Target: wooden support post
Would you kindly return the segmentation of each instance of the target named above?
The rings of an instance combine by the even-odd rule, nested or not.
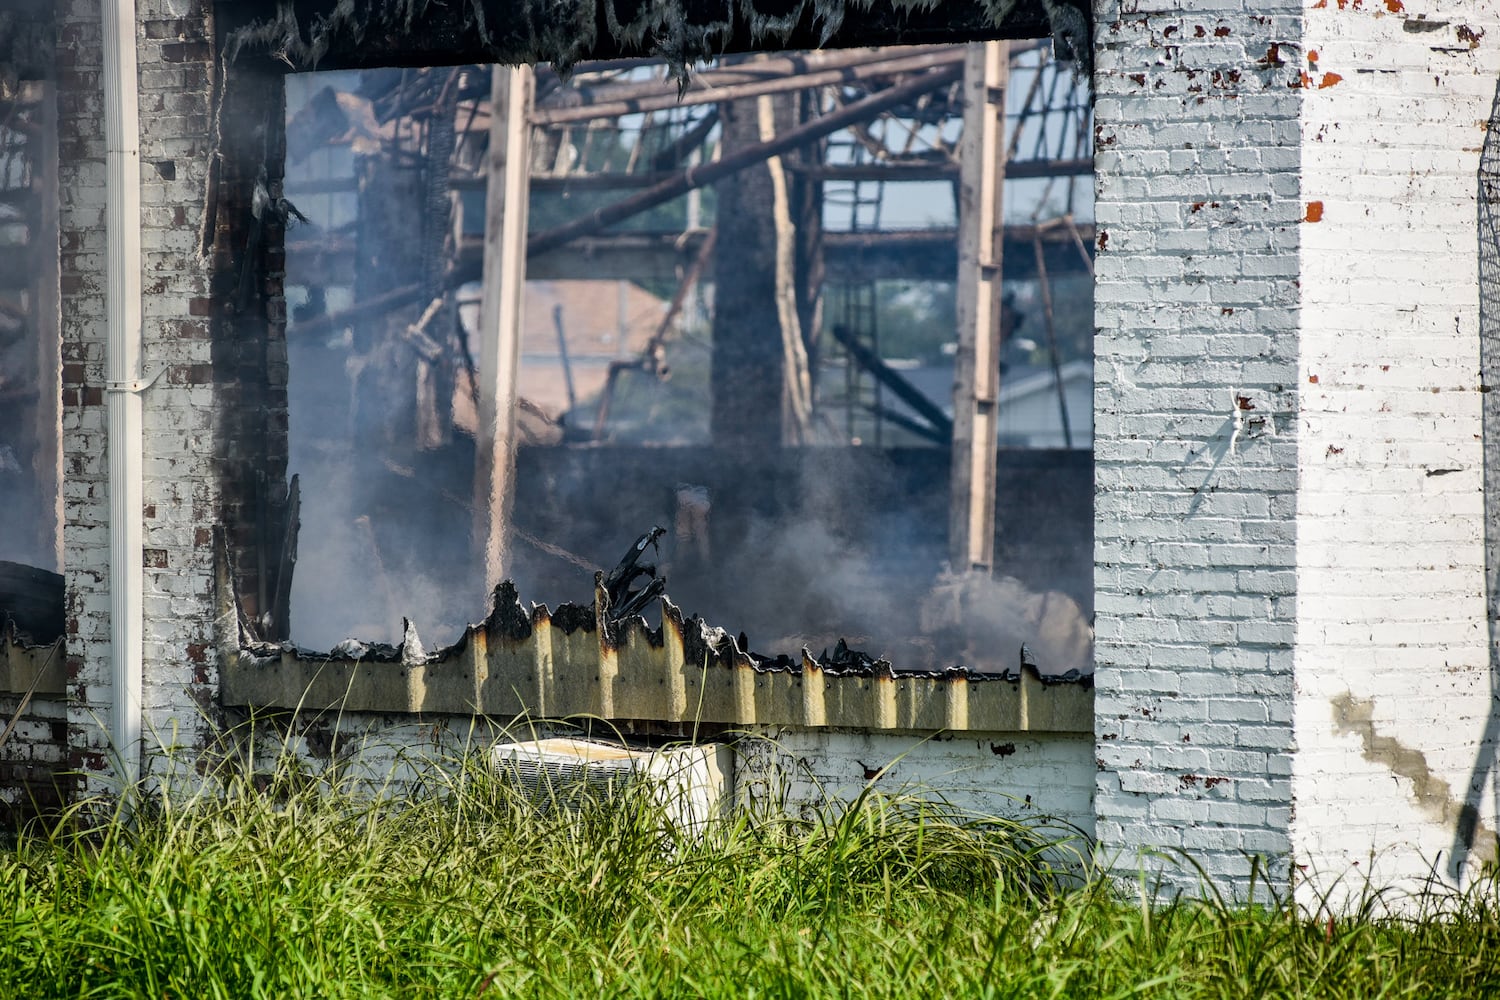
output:
[[[811,430],[812,414],[811,378],[798,305],[797,233],[792,214],[787,174],[780,155],[767,160],[771,191],[771,211],[774,240],[774,267],[775,301],[781,336],[783,355],[782,421],[783,443],[790,445],[806,444]],[[761,142],[773,142],[777,133],[776,104],[769,94],[756,98],[757,120]]]
[[[1005,91],[1008,83],[1008,42],[971,43],[966,54],[963,85],[964,107],[959,204],[959,255],[957,285],[957,325],[949,541],[951,566],[956,570],[990,570],[993,565],[1002,272]]]
[[[757,157],[752,165],[721,181],[716,189],[716,239],[712,330],[710,431],[715,448],[741,457],[773,451],[784,444],[786,357],[777,298],[777,241],[773,215],[774,194],[766,157]],[[745,151],[764,146],[756,98],[722,105],[722,162],[739,160]]]
[[[483,546],[486,587],[492,590],[506,574],[508,538],[512,510],[516,428],[515,410],[526,264],[530,128],[528,118],[534,91],[534,76],[531,67],[493,67],[491,128],[489,142],[481,317],[480,395],[476,461],[475,538]]]

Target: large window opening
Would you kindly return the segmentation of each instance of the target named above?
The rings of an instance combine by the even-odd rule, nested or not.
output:
[[[594,570],[607,570],[643,530],[664,527],[656,562],[674,604],[746,635],[756,654],[820,652],[842,641],[901,667],[1015,669],[1022,653],[1045,674],[1091,669],[1092,561],[1092,130],[1086,84],[1043,43],[1010,43],[1001,131],[987,151],[1003,168],[997,417],[993,563],[974,573],[952,557],[950,485],[962,287],[960,190],[966,153],[963,45],[725,58],[699,72],[683,95],[664,67],[639,60],[580,65],[568,78],[538,68],[529,116],[529,227],[516,405],[518,451],[505,571],[528,600],[590,602]],[[293,638],[326,649],[348,636],[395,642],[407,617],[431,646],[484,614],[483,543],[475,537],[476,435],[479,431],[491,71],[478,66],[289,76],[286,195],[308,221],[288,233],[291,471],[300,475],[302,534],[292,601]]]
[[[29,639],[48,643],[62,633],[63,599],[61,571],[61,386],[56,85],[50,77],[51,51],[36,60],[49,65],[36,78],[0,81],[0,506],[4,519],[0,534],[0,629],[9,618]]]

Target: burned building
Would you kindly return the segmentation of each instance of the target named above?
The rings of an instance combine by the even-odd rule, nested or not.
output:
[[[1229,886],[1262,854],[1286,877],[1336,877],[1374,851],[1381,883],[1467,871],[1495,853],[1494,493],[1492,131],[1500,21],[1489,5],[1031,3],[688,5],[152,0],[102,5],[11,0],[0,13],[0,479],[9,518],[1,551],[42,613],[9,596],[2,775],[16,813],[147,778],[209,770],[235,751],[224,737],[247,709],[278,714],[289,745],[326,758],[345,734],[289,713],[342,705],[341,721],[400,741],[462,719],[586,713],[656,736],[696,722],[733,730],[784,729],[820,779],[858,781],[925,734],[950,733],[932,760],[1094,831],[1106,850],[1186,847]],[[1006,397],[1006,281],[1050,289],[1064,272],[1092,280],[1094,372],[1090,455],[997,450]],[[953,283],[951,398],[872,340],[873,274],[913,277]],[[527,271],[534,280],[598,282],[575,297],[636,301],[655,322],[615,324],[613,349],[589,349],[565,300],[543,365],[566,380],[564,413],[525,397],[525,317]],[[1093,89],[1089,146],[1025,162],[1008,97],[1037,38]],[[904,169],[959,192],[948,234],[829,225],[828,193],[844,182],[850,221],[870,206],[857,184],[887,182]],[[669,595],[638,622],[592,582],[651,523],[669,528]],[[1007,613],[1038,628],[1052,592],[1094,618],[1086,649],[1038,657],[1038,640],[1002,630],[945,648],[919,644]],[[1008,219],[1004,180],[1092,171],[1093,218]],[[625,396],[680,359],[685,394],[671,442],[640,437]],[[1065,443],[1074,433],[1052,301],[1023,322],[1054,385]],[[615,142],[628,167],[585,149],[585,121],[663,113],[658,138]],[[299,651],[299,631],[347,609],[349,627],[391,628],[316,655]],[[622,224],[697,188],[714,194],[673,231]],[[919,157],[866,126],[881,114],[914,124]],[[699,356],[678,348],[710,284]],[[522,607],[506,576],[553,610]],[[830,157],[840,135],[869,156]],[[362,71],[339,83],[289,75]],[[417,534],[438,511],[448,531]]]

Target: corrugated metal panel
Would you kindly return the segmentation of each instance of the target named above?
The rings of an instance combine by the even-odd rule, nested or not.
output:
[[[652,632],[639,617],[612,624],[590,609],[536,607],[527,615],[504,590],[489,621],[471,627],[460,642],[418,662],[405,662],[395,647],[353,649],[332,657],[267,647],[226,651],[221,671],[223,704],[269,709],[402,713],[475,714],[545,718],[591,716],[605,719],[731,726],[772,725],[888,731],[1058,732],[1093,733],[1093,693],[1090,684],[1045,682],[1030,668],[1007,676],[952,670],[936,673],[902,673],[881,662],[843,671],[803,656],[800,662],[759,660],[739,649],[733,640],[663,601],[663,627]]]

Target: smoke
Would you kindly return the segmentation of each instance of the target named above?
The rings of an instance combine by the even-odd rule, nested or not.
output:
[[[878,449],[832,444],[753,451],[676,443],[704,440],[711,400],[703,330],[681,331],[665,346],[673,361],[670,382],[633,368],[622,376],[607,430],[658,444],[616,445],[587,441],[609,363],[633,359],[656,329],[676,280],[667,274],[655,287],[604,281],[550,282],[539,328],[524,334],[522,395],[534,401],[522,417],[534,443],[520,449],[515,479],[514,528],[507,571],[526,601],[590,603],[595,566],[609,569],[639,534],[656,524],[668,529],[657,560],[673,603],[735,634],[743,630],[759,655],[822,653],[840,641],[903,668],[1014,670],[1025,656],[1045,674],[1090,669],[1092,583],[1092,469],[1087,453],[1039,452],[1001,455],[996,577],[957,575],[946,571],[949,459],[941,448]],[[444,393],[416,394],[413,325],[426,302],[303,335],[298,325],[415,280],[410,251],[421,228],[421,183],[405,158],[334,145],[289,166],[288,194],[318,226],[288,239],[288,280],[299,286],[289,332],[291,469],[304,477],[300,556],[292,592],[292,639],[326,649],[347,638],[396,643],[408,618],[429,646],[446,644],[486,612],[484,583],[472,539],[474,446],[460,412],[472,408],[462,370],[449,414]],[[422,339],[462,355],[465,334],[428,326]],[[434,414],[451,419],[447,437],[417,433]],[[341,242],[354,244],[352,269],[322,251]],[[342,178],[350,184],[344,194],[316,195]],[[298,111],[297,94],[289,88],[288,113]]]
[[[789,448],[748,461],[706,447],[526,448],[521,454],[516,521],[528,534],[610,565],[644,526],[668,527],[658,560],[674,604],[734,633],[744,632],[755,654],[795,656],[805,646],[817,655],[843,639],[852,647],[910,669],[936,669],[959,664],[982,670],[1016,670],[1025,643],[1030,661],[1047,675],[1090,670],[1091,641],[1088,617],[1092,555],[1088,457],[1065,452],[1002,455],[1004,528],[1000,541],[1005,577],[959,576],[946,571],[947,456],[937,448],[893,451],[839,447]],[[592,589],[591,574],[533,546],[517,545],[517,566],[541,591],[521,590],[524,598],[588,602]]]
[[[734,576],[738,584],[712,603],[713,623],[747,632],[751,650],[764,655],[795,654],[804,647],[817,655],[833,648],[840,639],[853,648],[906,669],[938,669],[959,665],[981,671],[1014,671],[1025,660],[1045,674],[1092,671],[1092,628],[1076,600],[1056,590],[1035,591],[1013,577],[953,573],[932,555],[919,530],[902,530],[900,513],[884,512],[881,536],[863,543],[808,510],[782,519],[753,521],[740,551],[725,562],[742,567]],[[669,592],[693,611],[690,598],[669,579]]]

